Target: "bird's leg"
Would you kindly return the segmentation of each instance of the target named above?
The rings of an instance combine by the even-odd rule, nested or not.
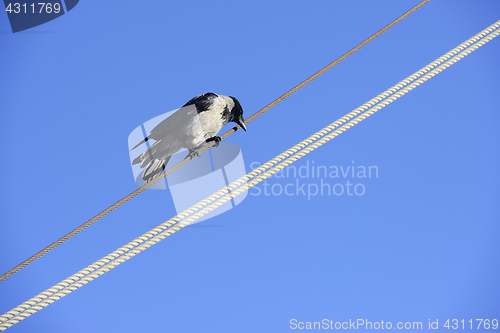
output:
[[[214,147],[218,147],[220,142],[221,142],[221,138],[218,136],[214,136],[214,137],[207,139],[206,138],[206,143],[208,143],[212,141],[214,141],[215,142]]]
[[[200,155],[197,151],[192,149],[188,149],[189,153],[188,154],[185,158],[185,159],[189,157],[190,159],[191,160],[197,156],[201,156]]]

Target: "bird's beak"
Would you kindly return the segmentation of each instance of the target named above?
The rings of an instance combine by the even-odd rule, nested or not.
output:
[[[246,125],[242,116],[241,114],[240,116],[235,122],[245,131],[247,131],[246,126]]]

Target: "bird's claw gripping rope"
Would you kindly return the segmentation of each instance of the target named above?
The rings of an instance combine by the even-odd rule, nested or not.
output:
[[[185,159],[189,158],[189,160],[191,160],[198,156],[201,157],[199,152],[195,150],[189,150],[189,152],[187,156],[186,155]]]
[[[218,136],[215,136],[206,140],[206,143],[212,142],[213,140],[214,144],[213,147],[218,147],[222,139]]]

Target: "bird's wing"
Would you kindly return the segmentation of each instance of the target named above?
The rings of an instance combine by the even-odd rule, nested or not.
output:
[[[148,137],[139,142],[132,150],[136,148],[150,139],[157,141],[165,138],[169,135],[183,135],[183,133],[192,122],[199,112],[200,113],[209,110],[214,103],[214,100],[220,96],[211,92],[194,97],[182,107],[174,113],[162,121],[152,129]]]
[[[167,132],[176,129],[184,128],[193,121],[193,118],[199,113],[209,110],[214,103],[215,99],[220,97],[217,94],[209,92],[195,97],[190,100],[186,104],[173,114],[161,122],[154,128],[152,129],[148,138],[156,140],[163,138]]]
[[[150,134],[131,149],[132,150],[136,148],[147,141],[151,139],[158,141],[166,138],[173,135],[182,135],[184,131],[197,115],[197,110],[195,104],[192,105],[184,106],[175,112],[155,126],[150,132]]]
[[[148,136],[149,139],[160,140],[173,133],[183,134],[182,130],[186,128],[189,123],[197,116],[197,108],[193,105],[187,105],[189,106],[184,106],[168,117],[162,121],[157,125],[153,128]]]
[[[200,113],[204,111],[207,111],[213,104],[215,99],[219,97],[217,94],[209,92],[201,95],[196,96],[186,103],[183,107],[186,107],[191,105],[195,105],[196,108],[198,113]]]

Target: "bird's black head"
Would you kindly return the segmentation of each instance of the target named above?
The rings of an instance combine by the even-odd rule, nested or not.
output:
[[[231,111],[231,119],[230,121],[234,122],[239,125],[242,129],[246,131],[246,125],[244,121],[243,114],[243,110],[240,103],[239,102],[236,98],[230,96],[234,103],[234,106]]]

